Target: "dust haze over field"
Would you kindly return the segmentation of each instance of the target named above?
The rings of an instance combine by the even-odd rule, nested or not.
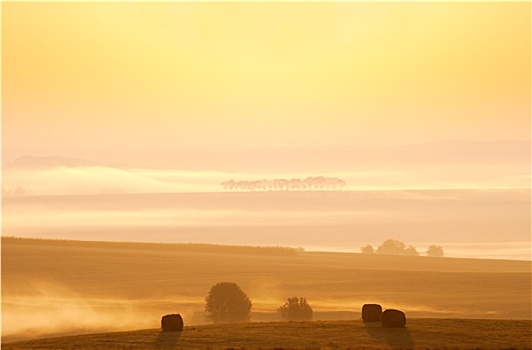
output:
[[[380,303],[389,308],[401,308],[411,317],[425,317],[511,319],[530,319],[530,261],[436,258],[405,256],[304,252],[296,249],[239,247],[201,245],[110,242],[60,241],[2,238],[2,280],[3,340],[8,341],[44,335],[158,327],[161,315],[176,312],[182,313],[186,325],[205,324],[204,299],[213,284],[220,281],[234,281],[248,294],[253,304],[251,321],[278,321],[277,308],[291,295],[305,295],[313,307],[315,320],[359,319],[361,305],[370,301]]]
[[[26,286],[30,294],[18,294],[14,296],[4,292],[2,309],[3,315],[2,320],[3,324],[2,331],[8,341],[10,337],[38,337],[43,335],[100,331],[119,330],[143,328],[151,328],[157,324],[157,317],[153,311],[144,309],[137,305],[134,300],[114,299],[93,299],[73,292],[66,287],[44,283],[33,283]],[[147,304],[146,300],[140,304]]]
[[[22,3],[2,3],[2,340],[10,340],[56,334],[158,327],[161,314],[180,312],[188,325],[206,323],[202,304],[211,285],[225,280],[237,282],[253,301],[253,321],[278,321],[275,311],[288,296],[305,296],[314,307],[316,319],[357,319],[361,303],[375,302],[405,310],[409,317],[530,319],[531,208],[530,85],[530,3],[181,3]],[[421,256],[360,255],[362,245],[376,247],[388,238],[416,247]],[[318,177],[341,180],[338,186],[258,186],[222,187],[223,182],[294,181]],[[443,246],[445,258],[425,257],[429,245]]]

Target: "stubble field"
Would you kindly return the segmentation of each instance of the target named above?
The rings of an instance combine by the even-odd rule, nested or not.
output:
[[[364,324],[360,321],[321,321],[297,323],[284,323],[278,322],[196,326],[187,327],[180,333],[171,332],[163,333],[156,329],[125,332],[94,334],[36,340],[4,344],[3,348],[7,350],[34,350],[77,349],[81,350],[136,349],[286,349],[531,349],[531,321],[443,319],[411,319],[406,328],[386,329],[377,324]]]
[[[425,339],[431,339],[429,327],[437,327],[435,333],[455,339],[442,347],[459,347],[460,342],[473,339],[463,347],[470,348],[479,347],[496,334],[501,333],[500,342],[491,345],[505,348],[515,347],[512,338],[523,348],[530,339],[531,291],[530,261],[520,261],[414,257],[310,252],[281,248],[255,248],[196,245],[91,242],[36,240],[2,238],[2,310],[3,322],[2,341],[4,346],[14,346],[13,341],[64,335],[159,328],[160,316],[169,313],[181,313],[188,328],[182,334],[179,345],[185,347],[187,336],[200,332],[202,340],[211,328],[214,332],[213,338],[222,341],[211,346],[260,347],[263,337],[214,326],[202,326],[209,323],[203,310],[205,298],[211,286],[218,282],[229,281],[237,283],[253,302],[252,323],[234,327],[267,332],[273,339],[280,331],[279,342],[273,341],[265,347],[328,347],[323,342],[315,346],[308,342],[341,339],[333,333],[318,334],[329,326],[350,338],[354,348],[361,333],[373,340],[370,330],[359,324],[361,306],[365,303],[379,303],[385,308],[397,308],[405,311],[408,321],[407,333],[421,347]],[[298,332],[292,328],[305,325],[280,323],[276,309],[292,296],[305,296],[314,310],[314,321],[308,325],[312,330]],[[109,345],[118,348],[130,348],[128,341],[120,345],[114,334]],[[286,340],[292,337],[296,339],[309,339],[297,346]],[[389,335],[376,328],[375,336],[386,340]],[[145,333],[156,340],[158,330]],[[222,337],[234,334],[244,340]],[[479,325],[473,319],[483,319]],[[139,342],[146,346],[147,338]]]

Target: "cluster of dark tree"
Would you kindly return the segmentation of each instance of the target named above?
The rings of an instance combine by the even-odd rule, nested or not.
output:
[[[333,190],[342,189],[346,184],[344,180],[333,177],[315,176],[317,177],[308,177],[304,179],[295,178],[293,179],[267,179],[248,181],[250,180],[243,180],[237,181],[231,180],[222,182],[221,184],[225,190],[234,191],[267,191],[278,191],[301,190]]]
[[[237,284],[230,282],[221,282],[213,286],[210,290],[206,299],[205,311],[209,314],[208,317],[213,323],[230,323],[245,322],[249,321],[251,313],[252,303],[246,294],[240,288]],[[305,298],[292,297],[283,305],[277,310],[282,319],[289,321],[308,321],[312,319],[313,311]]]
[[[375,249],[371,245],[367,245],[361,248],[361,252],[365,254],[380,254],[403,255],[418,256],[420,255],[416,248],[411,245],[407,246],[404,242],[392,239],[388,239]],[[431,245],[426,252],[426,256],[433,257],[444,257],[444,251],[442,247],[437,245]]]
[[[307,302],[306,298],[300,297],[290,297],[284,305],[279,308],[278,311],[282,319],[289,321],[310,321],[313,316],[313,311],[311,307]]]

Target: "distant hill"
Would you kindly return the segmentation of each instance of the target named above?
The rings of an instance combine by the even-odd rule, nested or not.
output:
[[[90,166],[103,165],[119,168],[141,168],[226,171],[294,172],[317,172],[390,168],[433,165],[493,165],[516,164],[529,165],[531,154],[529,141],[490,141],[478,142],[456,141],[442,141],[430,143],[397,146],[391,147],[337,147],[317,148],[313,147],[285,148],[217,149],[144,150],[123,152],[109,151],[82,152],[77,156],[71,158],[59,156],[28,156],[14,150],[5,150],[5,159],[15,159],[7,166],[30,167],[74,166]],[[95,162],[83,160],[85,158],[95,159]]]
[[[4,167],[8,168],[29,169],[42,169],[60,167],[83,167],[98,166],[101,164],[94,162],[90,161],[76,158],[72,158],[59,156],[48,156],[44,157],[40,156],[22,156],[17,158],[12,161],[5,164]]]
[[[149,250],[167,251],[185,253],[226,254],[249,255],[294,256],[305,251],[301,248],[295,248],[276,246],[256,246],[234,245],[228,245],[197,243],[161,243],[139,242],[98,241],[50,239],[9,237],[3,236],[1,239],[2,244],[11,244],[30,245],[46,247],[51,245],[63,247],[75,247],[115,249]]]

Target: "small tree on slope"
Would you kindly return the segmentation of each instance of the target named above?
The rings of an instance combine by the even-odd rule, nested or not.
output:
[[[207,317],[215,323],[233,323],[249,321],[252,305],[251,301],[248,297],[240,288],[237,284],[230,282],[221,282],[213,286],[205,300],[206,300],[205,311],[211,314]]]
[[[282,306],[278,309],[278,313],[280,314],[282,319],[289,321],[311,321],[313,314],[313,310],[307,302],[305,298],[301,297],[298,299],[297,297],[288,298],[288,301]]]

